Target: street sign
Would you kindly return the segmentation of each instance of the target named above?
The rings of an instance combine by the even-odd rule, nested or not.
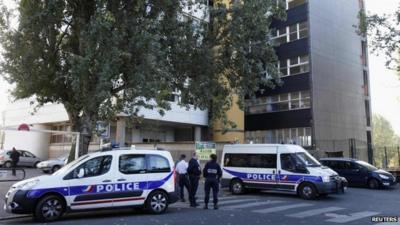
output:
[[[28,124],[22,123],[24,124],[20,124],[18,127],[18,131],[30,131],[30,128]]]
[[[211,154],[216,154],[216,146],[215,142],[196,142],[195,145],[196,154],[198,155],[198,159],[201,160],[209,160]]]
[[[96,124],[96,130],[98,137],[103,138],[101,139],[106,139],[110,137],[110,124],[107,122],[102,121],[98,121]]]

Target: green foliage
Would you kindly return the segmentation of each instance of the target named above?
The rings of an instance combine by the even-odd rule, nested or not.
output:
[[[373,115],[372,121],[373,129],[372,135],[373,133],[374,155],[375,164],[379,167],[388,167],[399,166],[400,160],[397,149],[400,144],[400,138],[394,131],[389,121],[380,115]],[[384,152],[386,148],[386,153]]]
[[[374,146],[381,147],[387,146],[389,147],[396,146],[400,144],[400,138],[394,131],[389,121],[382,116],[374,114],[372,119],[373,125],[373,140]]]
[[[62,103],[67,111],[73,130],[84,132],[84,152],[86,152],[96,121],[113,119],[118,112],[123,112],[135,118],[141,107],[156,109],[162,114],[171,107],[165,97],[176,90],[181,96],[180,106],[210,109],[211,122],[219,118],[229,124],[224,113],[231,107],[233,94],[239,95],[239,104],[243,107],[244,96],[252,96],[262,82],[271,86],[278,81],[277,58],[273,47],[269,40],[270,33],[269,26],[273,18],[284,18],[284,10],[276,6],[275,0],[262,0],[230,1],[230,8],[217,0],[203,19],[210,18],[209,23],[185,15],[184,8],[191,8],[192,11],[201,10],[201,1],[157,0],[139,0],[135,1],[123,0],[20,0],[18,10],[19,25],[14,29],[7,23],[8,11],[3,9],[0,19],[0,37],[4,60],[1,64],[1,71],[7,80],[16,86],[13,95],[18,99],[34,96],[40,105],[47,103]],[[265,69],[271,77],[266,78],[260,75]]]
[[[364,11],[360,11],[359,16],[360,22],[358,28],[359,33],[368,36],[371,48],[372,51],[378,54],[383,54],[386,59],[386,66],[391,69],[395,70],[399,72],[400,70],[400,60],[399,56],[400,50],[400,4],[398,9],[391,15],[385,14],[381,16],[375,14],[371,15],[367,15]]]

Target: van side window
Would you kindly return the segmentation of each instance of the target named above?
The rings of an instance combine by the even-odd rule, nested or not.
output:
[[[121,173],[128,174],[133,174],[142,173],[146,172],[146,164],[145,155],[130,154],[128,155],[121,155],[119,158],[119,170]]]
[[[296,171],[295,159],[293,158],[292,154],[282,154],[280,155],[281,161],[281,167],[283,170],[290,171]]]
[[[170,172],[171,171],[170,167],[169,162],[166,158],[158,155],[148,155],[147,158],[147,172],[152,173],[166,172]]]
[[[85,162],[76,168],[68,175],[67,175],[66,179],[72,179],[77,178],[77,176],[80,170],[83,169],[84,173],[83,177],[82,178],[98,176],[105,174],[109,171],[111,166],[112,160],[112,156],[108,155],[106,156],[102,156],[96,157]]]
[[[276,168],[276,161],[277,157],[276,154],[225,154],[224,162],[224,166],[231,167],[240,167],[259,168]]]

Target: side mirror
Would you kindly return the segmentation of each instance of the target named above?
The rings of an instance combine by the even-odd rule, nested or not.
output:
[[[83,178],[85,174],[85,172],[83,168],[80,168],[77,175],[77,178]]]

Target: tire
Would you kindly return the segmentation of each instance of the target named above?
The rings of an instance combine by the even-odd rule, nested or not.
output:
[[[165,192],[161,191],[153,191],[148,197],[145,205],[148,212],[152,214],[163,214],[168,208],[168,196]]]
[[[315,188],[313,184],[307,183],[303,183],[305,184],[301,184],[298,190],[298,192],[299,196],[306,200],[312,200],[316,198],[317,194],[316,188]]]
[[[61,217],[64,213],[66,208],[65,205],[64,201],[59,197],[55,195],[48,195],[39,200],[39,201],[36,206],[34,212],[34,217],[36,221],[41,222],[50,222],[55,221],[61,218]]]
[[[245,193],[245,189],[244,185],[242,181],[238,179],[235,179],[231,181],[230,188],[232,194],[235,195],[239,195]]]
[[[373,178],[369,180],[368,181],[368,188],[373,189],[377,189],[379,188],[379,184],[378,180],[377,180]]]
[[[33,165],[33,168],[37,168],[37,165],[41,162],[37,161],[39,162],[35,162]]]
[[[9,161],[8,161],[4,163],[4,167],[7,168],[11,168],[12,167],[12,163]]]
[[[51,173],[53,173],[60,169],[60,166],[58,165],[56,165],[52,167]]]

